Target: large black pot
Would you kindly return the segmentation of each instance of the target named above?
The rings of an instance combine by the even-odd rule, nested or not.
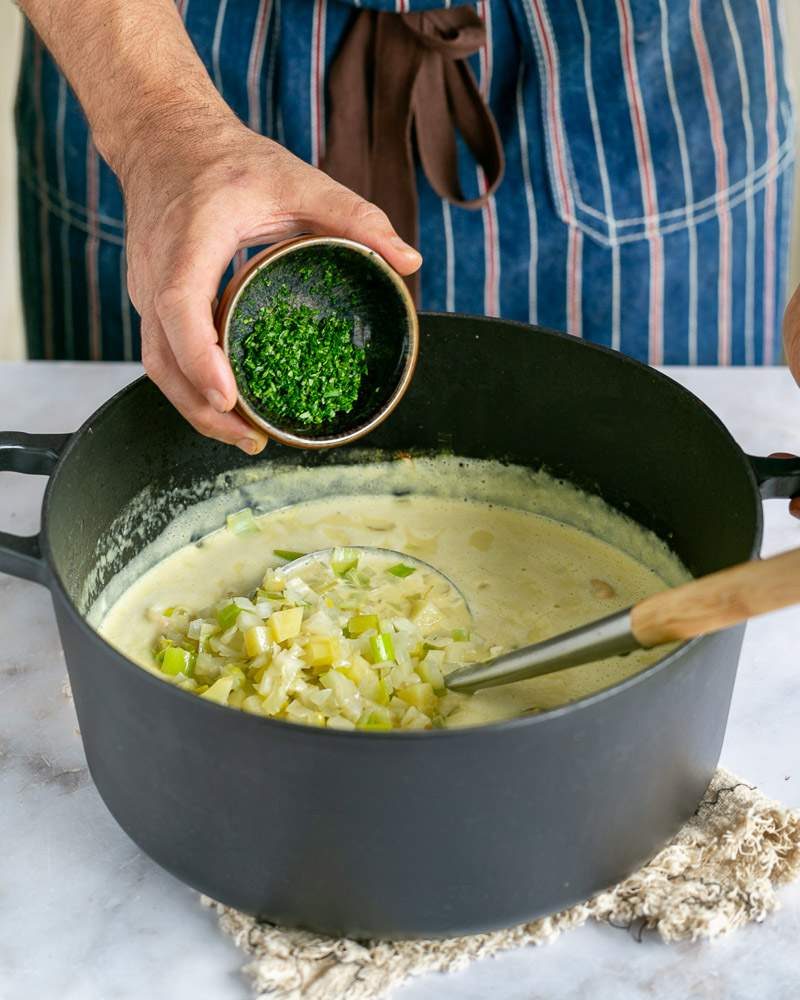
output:
[[[163,683],[113,650],[85,623],[84,612],[94,593],[167,523],[177,506],[197,498],[196,482],[253,460],[194,433],[147,380],[139,380],[108,402],[73,436],[1,436],[0,468],[50,475],[40,536],[28,540],[0,534],[0,569],[43,582],[52,592],[89,769],[109,810],[139,846],[174,875],[218,900],[281,923],[361,936],[445,935],[508,925],[566,906],[617,881],[661,848],[697,806],[719,758],[742,637],[741,627],[688,643],[653,667],[605,692],[549,713],[474,730],[371,734],[317,730],[230,711]],[[396,413],[367,440],[385,451],[438,449],[444,440],[456,453],[542,466],[601,496],[665,537],[696,575],[757,555],[761,534],[761,496],[800,493],[800,462],[747,458],[713,414],[691,394],[664,376],[621,356],[558,334],[488,319],[430,315],[423,317],[420,364],[411,389]],[[116,518],[146,486],[152,487],[151,517],[129,525],[124,544],[97,575]],[[347,450],[310,455],[270,445],[269,462],[327,463],[347,460]]]

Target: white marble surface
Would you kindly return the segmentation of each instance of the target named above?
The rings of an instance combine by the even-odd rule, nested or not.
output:
[[[107,813],[88,778],[72,707],[62,694],[64,663],[46,589],[0,575],[0,860],[0,1000],[190,1000],[245,1000],[249,992],[238,971],[241,957],[191,891],[161,871],[134,847]],[[594,925],[570,933],[552,945],[481,962],[456,976],[425,976],[397,993],[398,1000],[568,1000],[689,1000],[781,1000],[800,996],[800,886],[782,890],[783,909],[761,925],[746,928],[715,945],[665,946],[651,938],[638,945],[627,933]],[[792,803],[800,803],[800,668],[795,637],[800,630],[800,610],[789,610],[761,620],[749,627],[722,762],[770,794]],[[99,403],[138,372],[136,365],[0,364],[0,428],[36,431],[73,430]],[[748,451],[800,450],[800,395],[785,370],[675,370],[670,373],[708,401]],[[3,473],[0,477],[0,528],[25,533],[36,529],[43,480]],[[765,553],[800,544],[800,523],[790,519],[782,502],[768,503]]]

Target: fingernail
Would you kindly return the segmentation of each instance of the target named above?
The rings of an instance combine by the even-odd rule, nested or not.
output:
[[[409,245],[401,238],[396,236],[391,239],[391,245],[410,259],[421,259],[419,252]]]
[[[228,411],[229,407],[222,393],[215,389],[208,389],[205,394],[208,401],[215,410],[220,413],[224,413]]]
[[[254,455],[261,451],[263,447],[263,443],[259,439],[251,437],[246,437],[237,441],[237,446],[247,454]]]

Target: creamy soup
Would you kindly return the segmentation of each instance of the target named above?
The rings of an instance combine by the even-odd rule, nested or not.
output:
[[[468,602],[482,656],[531,643],[626,607],[648,595],[689,578],[678,559],[655,536],[592,497],[538,473],[492,463],[443,458],[312,470],[294,469],[246,486],[256,517],[243,535],[222,527],[178,548],[175,542],[221,518],[220,501],[190,513],[108,587],[92,613],[101,633],[108,641],[146,669],[164,675],[155,656],[166,625],[163,613],[185,608],[189,617],[222,605],[232,595],[263,594],[262,616],[269,615],[271,598],[257,588],[286,562],[277,553],[308,552],[333,546],[380,546],[427,562],[453,580]],[[552,708],[618,682],[654,662],[664,650],[639,652],[467,696],[448,694],[447,727],[483,724]],[[264,664],[272,656],[265,645]]]

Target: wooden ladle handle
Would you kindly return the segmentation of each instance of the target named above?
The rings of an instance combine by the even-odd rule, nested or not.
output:
[[[631,611],[631,627],[637,641],[646,648],[713,632],[762,614],[800,602],[800,549],[796,549],[767,559],[749,562],[703,577],[681,586],[654,594],[635,605]]]

